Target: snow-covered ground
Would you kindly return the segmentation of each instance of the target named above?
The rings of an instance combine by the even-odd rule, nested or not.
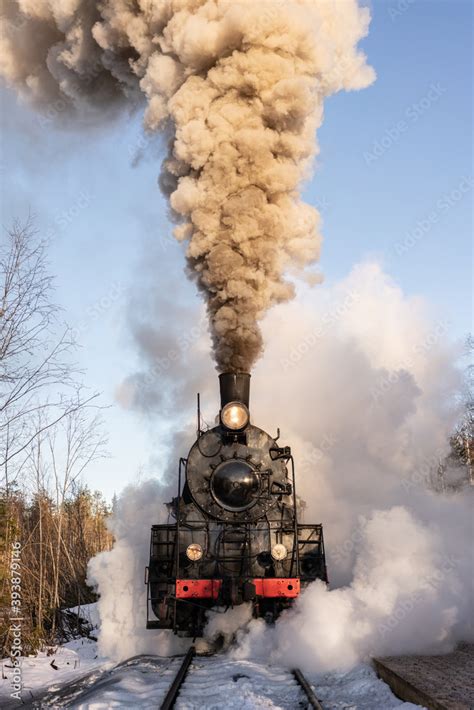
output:
[[[28,701],[44,690],[56,688],[96,669],[104,667],[112,667],[114,664],[98,656],[96,641],[86,638],[78,638],[41,652],[33,657],[23,657],[21,663],[21,680],[23,689],[21,695],[23,701]],[[13,667],[10,659],[2,659],[0,663],[2,671],[0,682],[0,707],[4,706],[6,702],[16,702],[12,697]],[[80,617],[89,623],[90,629],[98,631],[98,624],[99,620],[96,603],[80,607]],[[77,613],[78,609],[76,606],[69,611]]]
[[[214,658],[196,658],[193,662],[188,676],[176,704],[176,710],[198,710],[202,708],[209,710],[252,710],[256,708],[269,708],[285,710],[293,710],[306,707],[305,695],[292,676],[287,670],[248,661],[237,661],[224,658],[217,663]],[[325,710],[381,710],[395,708],[406,710],[418,708],[414,705],[400,701],[391,692],[387,685],[378,679],[370,665],[364,664],[346,673],[315,674],[306,676],[312,685]]]
[[[371,665],[367,664],[361,664],[349,671],[341,673],[334,672],[321,675],[312,675],[307,677],[317,690],[317,696],[323,704],[325,710],[382,710],[395,708],[399,710],[420,709],[420,706],[409,703],[405,703],[394,696],[388,685],[379,679]]]
[[[109,708],[156,708],[162,700],[182,659],[177,658],[146,657],[116,666],[113,662],[98,656],[96,641],[82,637],[56,647],[51,655],[43,651],[35,657],[22,659],[23,702],[31,701],[48,693],[44,707],[65,707],[80,710],[105,710]],[[304,696],[289,672],[280,668],[267,666],[248,660],[235,660],[224,654],[218,657],[195,657],[176,705],[177,710],[205,710],[270,708],[288,710],[300,707]],[[419,707],[398,700],[377,676],[370,665],[362,664],[347,672],[308,675],[308,680],[313,684],[325,710],[381,710],[394,708],[407,710]],[[11,698],[13,669],[9,660],[3,660],[0,687],[0,707],[13,708],[22,704]],[[97,628],[98,622],[96,604],[80,609],[81,617],[90,621],[90,627]]]
[[[26,700],[32,697],[35,690],[42,688],[56,687],[105,664],[105,660],[97,658],[97,643],[88,639],[76,639],[47,652],[40,652],[36,657],[27,657],[22,659],[22,683],[23,687],[22,698]],[[2,679],[0,685],[0,705],[11,696],[12,689],[11,684],[13,676],[13,669],[9,660],[5,659],[0,662],[2,667]]]

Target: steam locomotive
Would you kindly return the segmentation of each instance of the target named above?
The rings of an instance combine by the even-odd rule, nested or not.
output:
[[[152,525],[149,564],[144,575],[147,586],[147,628],[171,629],[180,636],[201,637],[209,610],[219,611],[251,601],[254,616],[274,621],[285,608],[289,607],[307,585],[316,579],[327,581],[322,525],[299,523],[302,504],[295,492],[295,469],[290,447],[278,446],[279,430],[276,438],[250,423],[249,402],[250,377],[249,373],[224,373],[219,376],[221,403],[218,425],[203,432],[198,404],[198,436],[185,459],[179,460],[178,495],[168,505],[170,523]]]

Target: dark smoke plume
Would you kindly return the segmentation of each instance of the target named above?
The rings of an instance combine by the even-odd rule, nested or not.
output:
[[[263,351],[259,322],[269,307],[293,297],[293,285],[284,275],[316,262],[320,248],[319,213],[299,199],[299,185],[309,174],[312,160],[317,151],[316,130],[322,122],[324,98],[340,90],[364,88],[375,76],[356,44],[367,34],[370,17],[368,9],[359,7],[356,0],[263,0],[102,0],[6,0],[1,13],[1,47],[0,74],[6,82],[41,111],[57,113],[61,119],[71,114],[98,120],[119,104],[133,105],[146,98],[145,129],[152,131],[171,126],[172,138],[160,180],[176,219],[175,237],[188,242],[187,256],[189,271],[206,298],[217,369],[248,370]]]

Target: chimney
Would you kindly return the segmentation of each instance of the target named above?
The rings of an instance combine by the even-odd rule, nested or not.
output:
[[[235,401],[245,404],[248,409],[249,405],[250,374],[241,372],[236,373],[230,372],[219,374],[220,388],[221,406],[221,410],[228,402]]]

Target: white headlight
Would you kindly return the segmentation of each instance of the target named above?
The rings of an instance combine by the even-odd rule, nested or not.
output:
[[[199,561],[203,555],[203,551],[201,545],[197,543],[192,543],[187,547],[186,551],[186,555],[188,559],[194,562]]]
[[[287,556],[288,552],[286,548],[283,544],[277,543],[279,544],[275,544],[271,550],[271,555],[273,559],[277,561],[281,561],[285,559]]]
[[[244,404],[237,402],[230,402],[223,407],[221,413],[221,422],[227,429],[234,430],[240,430],[245,428],[249,421],[249,413],[247,408]]]

